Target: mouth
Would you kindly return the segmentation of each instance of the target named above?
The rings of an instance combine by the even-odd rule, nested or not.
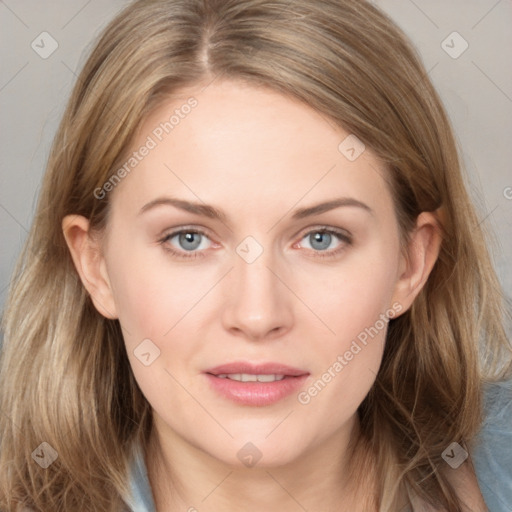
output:
[[[260,374],[256,375],[252,374],[243,373],[241,374],[219,374],[214,376],[221,378],[225,378],[238,381],[239,382],[272,382],[282,380],[286,377],[285,375],[269,374]]]
[[[269,363],[257,364],[242,362],[235,362],[209,369],[205,373],[212,389],[222,397],[241,405],[256,406],[265,406],[273,404],[287,397],[294,392],[298,391],[308,376],[310,372],[278,363]]]

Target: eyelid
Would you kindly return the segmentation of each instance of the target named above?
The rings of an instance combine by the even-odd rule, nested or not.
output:
[[[322,225],[310,227],[311,226],[300,232],[298,242],[293,243],[294,247],[299,244],[307,236],[313,233],[318,233],[318,232],[331,234],[339,238],[340,246],[334,249],[321,251],[302,247],[300,248],[314,254],[314,257],[335,257],[337,256],[346,249],[347,245],[352,245],[353,241],[353,237],[351,233],[346,230],[331,226]]]
[[[158,242],[168,252],[179,258],[188,259],[206,256],[207,251],[212,248],[190,251],[180,250],[165,244],[175,236],[184,233],[196,233],[208,238],[213,245],[219,247],[219,243],[214,241],[208,230],[204,228],[191,225],[186,225],[169,229],[165,231],[159,236]],[[298,241],[293,244],[293,247],[297,245],[307,236],[313,233],[327,233],[336,236],[340,242],[340,246],[334,249],[322,251],[306,248],[301,248],[313,253],[318,257],[334,257],[347,248],[345,246],[353,244],[353,237],[351,233],[344,229],[326,225],[318,225],[305,228],[294,238],[298,237]]]
[[[332,234],[336,235],[342,239],[346,241],[352,241],[353,236],[350,232],[344,229],[326,225],[319,225],[317,226],[310,226],[300,231],[297,237],[301,240],[306,236],[312,233],[323,232]]]
[[[205,253],[208,249],[189,251],[180,250],[169,244],[169,240],[180,234],[187,233],[196,233],[208,238],[212,245],[220,245],[212,239],[212,237],[206,229],[192,225],[185,225],[165,230],[158,238],[158,243],[162,246],[164,250],[179,258],[188,259],[200,257],[204,257]]]
[[[195,225],[183,225],[172,228],[168,228],[162,231],[158,236],[159,242],[163,239],[168,239],[179,234],[186,233],[197,233],[202,235],[209,239],[213,243],[219,243],[215,241],[215,236],[209,229]]]

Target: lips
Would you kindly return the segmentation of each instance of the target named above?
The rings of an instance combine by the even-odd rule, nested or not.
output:
[[[283,364],[270,362],[268,363],[260,363],[258,364],[246,362],[234,362],[210,368],[204,372],[215,376],[225,374],[238,374],[261,375],[282,375],[286,377],[297,377],[310,374],[309,372]]]
[[[234,362],[211,368],[204,372],[212,389],[222,397],[240,405],[257,406],[265,406],[273,404],[298,391],[309,375],[307,371],[279,363],[262,363]]]

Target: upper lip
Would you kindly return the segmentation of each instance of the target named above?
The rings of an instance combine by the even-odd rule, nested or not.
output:
[[[279,363],[270,362],[262,363],[240,362],[232,362],[208,369],[205,373],[216,375],[223,374],[241,374],[264,375],[271,375],[298,376],[307,375],[310,373],[303,370]]]

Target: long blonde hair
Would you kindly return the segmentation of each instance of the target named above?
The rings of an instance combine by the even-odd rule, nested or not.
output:
[[[53,145],[33,225],[13,279],[3,323],[5,337],[0,370],[0,510],[16,510],[18,504],[39,511],[119,511],[127,506],[130,448],[135,441],[146,449],[152,426],[151,411],[131,372],[118,321],[105,319],[95,309],[77,275],[63,237],[60,223],[67,214],[84,215],[96,229],[106,225],[109,197],[98,200],[94,192],[104,184],[122,162],[142,121],[159,103],[185,86],[221,77],[244,80],[298,98],[362,140],[386,163],[397,216],[405,239],[420,212],[437,210],[442,220],[443,239],[440,256],[424,289],[406,314],[390,322],[383,362],[372,390],[360,406],[361,440],[375,453],[379,511],[394,512],[404,492],[450,511],[461,511],[459,499],[441,470],[441,453],[453,441],[470,444],[481,423],[481,395],[483,383],[512,375],[512,350],[504,332],[502,298],[477,216],[466,191],[449,120],[416,52],[396,25],[371,4],[360,0],[142,0],[131,4],[112,21],[99,39],[77,81]],[[59,456],[46,470],[34,462],[33,452],[45,441]]]

